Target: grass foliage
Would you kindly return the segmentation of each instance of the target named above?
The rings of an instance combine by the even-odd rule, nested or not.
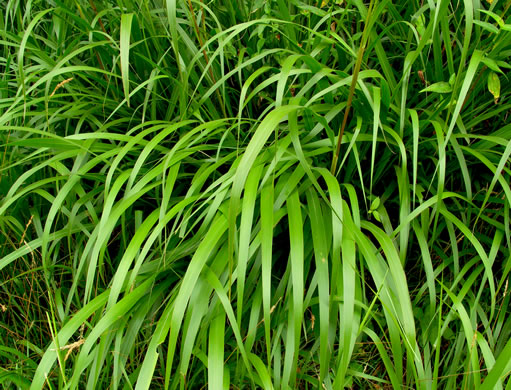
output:
[[[0,35],[0,382],[4,388],[74,388],[101,389],[195,388],[334,389],[344,388],[511,389],[510,249],[511,147],[509,60],[511,53],[511,2],[504,0],[361,1],[271,0],[143,0],[6,0],[1,2]]]

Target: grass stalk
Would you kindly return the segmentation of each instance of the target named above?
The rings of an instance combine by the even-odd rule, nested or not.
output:
[[[332,160],[330,172],[335,175],[341,148],[342,140],[349,116],[360,70],[370,31],[368,26],[372,26],[373,22],[371,18],[373,9],[378,0],[371,0],[368,9],[363,31],[360,45],[358,50],[354,70],[353,68],[352,79],[350,86],[346,107],[344,113],[342,124],[337,137],[336,148]]]

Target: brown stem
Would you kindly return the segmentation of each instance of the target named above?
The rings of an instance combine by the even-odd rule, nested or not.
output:
[[[95,51],[94,49],[100,68],[104,71],[105,69],[100,56],[96,49]],[[97,8],[96,8],[93,0],[88,0],[91,6],[97,17],[98,13]],[[106,35],[107,33],[103,23],[100,16],[99,16],[98,21],[98,22],[101,28]],[[106,74],[104,72],[103,74],[104,78],[108,83],[108,78]]]
[[[206,65],[209,65],[209,59],[205,48],[203,42],[197,22],[195,17],[193,5],[191,0],[188,0],[188,3],[192,18],[194,25],[194,27],[199,43],[202,48],[202,52],[206,62]],[[224,104],[219,92],[217,88],[215,91],[217,95],[223,113],[225,118],[227,116],[225,110]],[[212,66],[209,66],[209,73],[212,79],[214,85],[216,84],[216,80],[213,73]]]
[[[88,0],[91,6],[97,17],[98,13],[97,8],[96,8],[93,0]],[[100,25],[100,26],[105,34],[107,34],[106,30],[103,23],[100,16],[99,16],[98,21]]]
[[[461,109],[463,109],[463,108],[467,102],[476,85],[479,85],[479,81],[482,76],[484,72],[487,68],[486,64],[481,70],[479,73],[475,83],[472,83],[472,85],[465,98]]]
[[[358,78],[358,75],[360,70],[364,52],[368,38],[368,28],[367,28],[371,21],[371,17],[374,4],[372,0],[367,13],[366,22],[363,31],[361,40],[361,44],[359,49],[355,66],[353,73],[352,80],[349,92],[347,104],[342,124],[341,129],[338,135],[336,151],[333,157],[331,168],[331,172],[334,176],[340,152],[342,138],[344,133],[351,107]]]

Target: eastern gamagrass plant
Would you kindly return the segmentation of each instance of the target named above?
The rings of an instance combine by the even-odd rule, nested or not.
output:
[[[511,328],[508,283],[510,264],[511,146],[509,63],[511,25],[508,2],[391,1],[204,1],[10,0],[1,4],[0,35],[0,135],[2,160],[0,182],[0,383],[7,388],[274,388],[458,388],[503,389],[510,386]]]

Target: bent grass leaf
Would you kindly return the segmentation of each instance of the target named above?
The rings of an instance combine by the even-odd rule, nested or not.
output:
[[[130,13],[131,14],[124,14],[121,16],[120,37],[120,57],[121,71],[124,94],[128,107],[130,106],[129,81],[129,68],[130,64],[129,60],[130,46],[131,26],[134,14]]]
[[[452,92],[452,86],[447,82],[437,82],[421,90],[420,93],[428,92],[441,93],[441,94],[448,93]]]

